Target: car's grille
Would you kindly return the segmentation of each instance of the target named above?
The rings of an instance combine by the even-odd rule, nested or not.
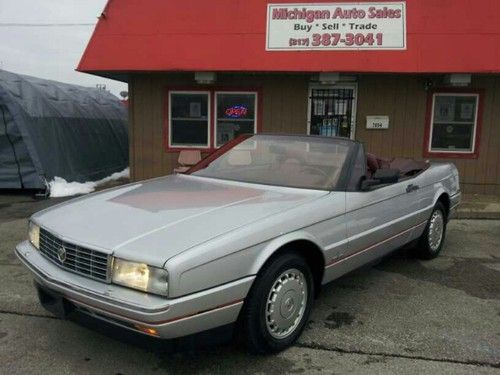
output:
[[[49,258],[54,263],[63,268],[81,275],[91,278],[104,281],[109,281],[110,258],[107,254],[97,251],[89,249],[70,243],[61,240],[44,229],[40,229],[40,252]]]

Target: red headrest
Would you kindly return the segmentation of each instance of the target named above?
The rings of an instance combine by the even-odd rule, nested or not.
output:
[[[380,168],[377,158],[372,154],[368,153],[366,154],[367,160],[367,166],[370,172],[374,173],[376,170]]]

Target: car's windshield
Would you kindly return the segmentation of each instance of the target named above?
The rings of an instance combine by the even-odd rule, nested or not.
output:
[[[189,172],[193,175],[221,179],[280,186],[314,189],[331,190],[336,186],[352,142],[342,139],[300,136],[255,135],[237,141],[235,145],[221,149],[218,155],[203,161]]]

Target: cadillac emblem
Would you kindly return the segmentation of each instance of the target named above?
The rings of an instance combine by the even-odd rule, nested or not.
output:
[[[61,263],[64,263],[66,259],[66,250],[64,246],[61,246],[58,251],[57,256]]]

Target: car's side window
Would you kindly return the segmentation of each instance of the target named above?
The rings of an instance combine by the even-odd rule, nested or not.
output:
[[[360,189],[361,182],[366,176],[366,158],[363,147],[362,145],[358,145],[358,151],[356,155],[355,160],[353,167],[347,186],[346,191],[359,191]]]

